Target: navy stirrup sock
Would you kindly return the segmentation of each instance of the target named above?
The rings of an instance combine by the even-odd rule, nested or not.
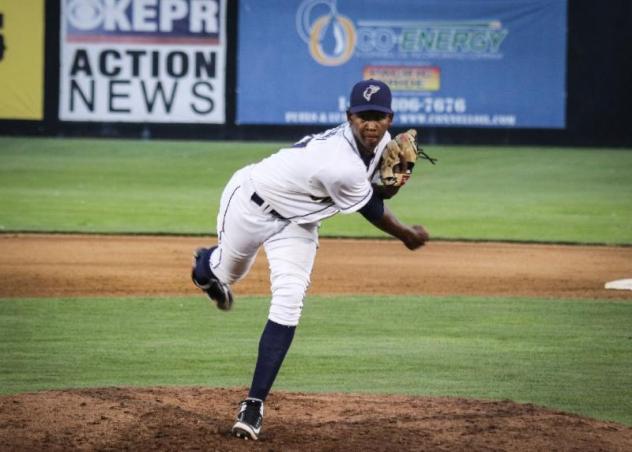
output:
[[[259,348],[257,361],[252,383],[248,397],[265,400],[272,386],[292,341],[296,327],[281,325],[270,320],[268,320],[261,337],[259,344]]]
[[[203,284],[207,284],[213,275],[211,271],[210,266],[209,258],[211,253],[211,248],[200,253],[200,258],[196,261],[196,265],[194,271],[195,278],[199,283]]]

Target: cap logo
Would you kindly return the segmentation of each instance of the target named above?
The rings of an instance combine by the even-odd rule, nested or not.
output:
[[[370,102],[372,96],[380,90],[380,87],[375,85],[370,85],[364,90],[363,95],[364,99],[365,98],[367,102]]]

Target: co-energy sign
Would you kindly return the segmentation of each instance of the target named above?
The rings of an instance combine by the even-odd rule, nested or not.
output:
[[[350,18],[340,13],[335,0],[304,0],[297,9],[296,20],[297,33],[306,45],[312,58],[322,66],[339,66],[349,61],[352,56],[359,58],[373,58],[377,55],[392,60],[410,55],[457,56],[491,57],[499,54],[501,45],[509,33],[499,20],[457,20],[425,21],[408,18],[404,20],[378,19],[374,20],[358,19],[357,24]]]
[[[375,78],[388,82],[393,92],[394,123],[399,126],[508,127],[561,128],[565,125],[566,25],[567,0],[514,0],[503,2],[496,0],[390,0],[387,5],[381,0],[303,0],[292,2],[285,0],[239,0],[239,43],[237,83],[237,122],[243,124],[334,124],[345,120],[349,88],[359,79]],[[275,72],[269,68],[285,68]]]
[[[225,5],[224,0],[62,0],[61,43],[60,116],[61,120],[93,121],[207,123],[225,123]]]

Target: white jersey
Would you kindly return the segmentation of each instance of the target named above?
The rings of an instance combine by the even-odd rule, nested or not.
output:
[[[314,223],[338,213],[353,213],[362,208],[370,199],[372,195],[371,179],[376,169],[385,146],[391,139],[390,132],[386,133],[374,150],[373,156],[369,162],[364,163],[349,124],[345,123],[319,134],[307,136],[290,148],[283,149],[252,166],[250,177],[256,193],[283,217],[299,224]]]

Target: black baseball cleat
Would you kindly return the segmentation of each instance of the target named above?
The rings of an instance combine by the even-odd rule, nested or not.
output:
[[[248,398],[240,403],[240,408],[236,422],[232,428],[232,434],[238,438],[257,440],[262,426],[264,408],[261,400],[252,398]]]
[[[194,285],[203,291],[217,306],[220,310],[229,310],[232,308],[233,298],[230,288],[227,284],[223,283],[215,276],[210,268],[210,264],[209,259],[211,254],[216,247],[208,248],[199,248],[193,253],[192,280]]]

